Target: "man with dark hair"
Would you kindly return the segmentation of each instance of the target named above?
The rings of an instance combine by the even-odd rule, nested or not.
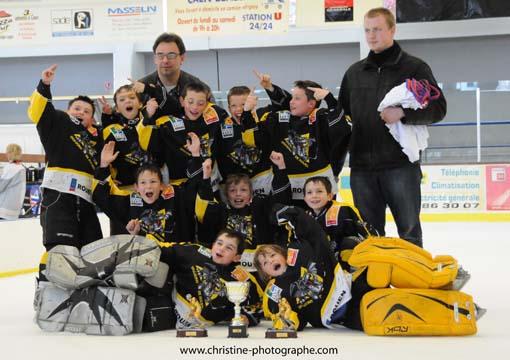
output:
[[[179,99],[185,86],[190,83],[202,82],[200,79],[182,70],[181,67],[186,58],[186,49],[183,40],[179,35],[172,33],[163,33],[154,41],[153,50],[154,63],[157,70],[138,80],[145,85],[144,93],[148,94],[149,97],[154,97],[158,102],[159,108],[154,116],[157,118],[164,115],[177,115],[180,110]],[[210,88],[206,85],[209,91],[208,100],[211,98]]]
[[[421,60],[404,52],[394,38],[396,28],[393,14],[385,8],[375,8],[367,12],[364,19],[366,41],[371,51],[366,58],[352,65],[345,74],[341,86],[339,102],[345,112],[352,120],[352,133],[350,145],[351,186],[355,205],[360,211],[363,219],[372,225],[380,235],[384,235],[386,206],[390,208],[397,225],[399,236],[422,247],[422,232],[419,218],[421,203],[420,181],[422,176],[419,161],[411,162],[403,151],[401,146],[392,136],[387,125],[402,123],[406,125],[427,125],[442,120],[446,113],[446,101],[441,91],[438,98],[421,109],[414,110],[397,106],[390,106],[378,113],[378,107],[385,96],[391,89],[404,83],[408,79],[424,80],[437,89],[437,84],[429,66]]]

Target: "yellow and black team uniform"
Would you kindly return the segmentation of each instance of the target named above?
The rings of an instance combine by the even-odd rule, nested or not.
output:
[[[132,189],[136,181],[135,177],[136,171],[141,165],[150,161],[149,153],[141,149],[136,128],[138,124],[144,117],[141,110],[139,116],[134,119],[127,119],[119,113],[115,113],[111,115],[102,114],[102,122],[103,128],[102,133],[105,144],[113,140],[115,143],[115,150],[120,153],[110,166],[110,171],[113,179],[118,187],[122,189]],[[127,234],[127,230],[125,228],[125,224],[120,224],[110,220],[110,235]]]
[[[218,162],[219,170],[224,180],[229,174],[242,173],[246,174],[251,177],[254,194],[268,195],[271,189],[271,183],[273,175],[271,171],[272,164],[269,158],[271,150],[269,143],[263,141],[264,135],[258,125],[265,121],[270,112],[286,109],[288,109],[291,96],[288,92],[273,84],[274,90],[272,91],[266,90],[271,101],[270,105],[251,111],[244,111],[239,124],[232,116],[222,120],[219,127],[219,134],[216,136],[217,142],[215,149],[215,156]]]
[[[132,119],[126,119],[120,114],[115,114],[110,117],[115,121],[109,125],[105,126],[103,121],[103,138],[105,143],[115,141],[115,151],[120,153],[111,165],[112,179],[122,188],[131,186],[136,183],[135,175],[136,171],[141,165],[150,161],[149,154],[141,148],[138,136],[137,127],[138,123],[142,121],[144,117],[140,111],[139,117]]]
[[[420,247],[398,238],[369,237],[354,248],[348,263],[358,269],[352,275],[352,280],[349,288],[349,278],[335,276],[335,280],[331,281],[332,273],[336,275],[336,259],[331,260],[332,253],[324,243],[325,237],[318,234],[318,223],[306,218],[300,211],[291,208],[280,212],[280,217],[290,222],[294,227],[293,231],[295,241],[289,242],[287,259],[288,267],[284,274],[270,281],[265,290],[263,303],[265,316],[278,313],[278,301],[284,296],[291,304],[292,310],[291,325],[297,329],[303,329],[305,320],[312,325],[331,327],[336,323],[350,328],[362,330],[371,335],[467,335],[476,333],[476,307],[471,296],[456,290],[449,290],[457,277],[458,269],[457,261],[449,255],[432,256]],[[346,297],[351,298],[346,305],[338,307]],[[314,258],[308,258],[309,254],[320,254]],[[342,278],[348,282],[342,284]]]
[[[343,116],[343,111],[337,107],[337,103],[332,94],[328,94],[325,99],[327,104],[327,108],[314,109],[308,116],[298,117],[291,115],[290,111],[279,111],[270,114],[264,124],[265,130],[269,136],[273,150],[283,153],[292,188],[293,200],[303,200],[303,187],[306,179],[312,176],[326,176],[333,185],[333,192],[336,193],[337,187],[335,178],[342,169],[350,133],[350,125]]]
[[[280,170],[275,167],[274,171],[275,175],[272,182],[272,192],[268,196],[255,195],[250,204],[241,209],[234,208],[227,204],[217,202],[214,198],[210,182],[203,180],[203,185],[199,187],[195,204],[195,215],[197,222],[197,234],[199,243],[209,246],[214,242],[217,233],[222,229],[226,229],[238,232],[245,236],[245,248],[241,258],[241,264],[248,272],[256,273],[253,261],[253,256],[258,245],[276,243],[280,238],[281,229],[270,221],[269,215],[276,203],[289,204],[291,200],[290,183],[284,170]]]
[[[145,119],[141,126],[138,128],[142,149],[147,151],[162,163],[166,164],[168,168],[170,183],[178,185],[185,181],[190,176],[186,172],[188,162],[191,158],[191,154],[185,147],[188,137],[188,133],[193,132],[200,138],[200,156],[204,158],[210,157],[215,161],[214,154],[215,138],[220,122],[228,117],[228,115],[225,110],[213,104],[209,104],[202,115],[198,119],[193,121],[188,119],[183,116],[179,117],[173,116],[163,116],[154,121],[153,119]],[[219,175],[213,176],[217,183]],[[216,174],[218,174],[216,166]]]
[[[40,220],[43,230],[43,243],[47,250],[59,244],[74,246],[79,248],[102,237],[101,229],[92,198],[92,184],[95,170],[99,163],[99,158],[103,143],[101,133],[94,125],[86,129],[81,124],[81,120],[54,108],[51,100],[52,96],[49,86],[40,81],[30,100],[30,105],[28,109],[28,116],[35,124],[47,157],[47,163],[44,178],[42,183],[43,195]]]
[[[343,269],[348,270],[349,268],[347,261],[353,248],[370,235],[377,235],[376,231],[368,224],[362,220],[358,210],[353,205],[346,203],[334,201],[327,202],[327,205],[317,215],[312,211],[308,212],[321,226],[326,233],[330,242],[331,248]]]
[[[214,263],[212,259],[211,250],[198,244],[161,244],[161,261],[169,265],[169,279],[174,279],[175,285],[172,295],[175,306],[175,313],[177,317],[177,327],[209,326],[222,321],[232,320],[234,313],[233,303],[228,300],[225,284],[228,281],[250,281],[249,297],[241,304],[241,313],[247,316],[250,326],[258,324],[260,317],[259,313],[261,289],[257,287],[256,283],[252,282],[251,275],[236,262],[226,266]],[[192,316],[193,306],[190,302],[190,297],[197,299],[202,309],[201,316],[197,319]]]
[[[283,274],[270,280],[265,288],[263,300],[264,316],[270,318],[278,313],[278,303],[283,298],[287,299],[292,309],[288,324],[279,324],[301,331],[308,323],[314,327],[332,327],[336,324],[345,324],[348,304],[351,297],[350,280],[343,271],[330,248],[326,235],[318,223],[301,209],[296,207],[282,207],[275,213],[279,224],[285,224],[289,232],[289,242],[287,246],[287,269]]]
[[[290,184],[285,171],[274,167],[274,171],[275,175],[272,181],[272,190],[270,196],[261,196],[255,195],[250,204],[241,209],[232,208],[230,205],[215,201],[211,185],[210,180],[202,180],[202,184],[198,189],[197,197],[195,201],[195,214],[198,224],[198,241],[209,247],[216,238],[216,234],[222,229],[227,229],[242,233],[245,237],[245,249],[254,249],[260,244],[274,243],[275,233],[278,227],[270,223],[269,215],[274,204],[278,203],[287,204],[291,201]]]
[[[121,190],[115,186],[110,177],[109,168],[98,168],[92,196],[97,205],[101,208],[109,218],[125,227],[130,220],[139,219],[141,228],[140,235],[149,237],[160,242],[193,241],[194,237],[193,208],[195,193],[191,188],[191,182],[181,186],[175,186],[169,185],[163,189],[159,198],[152,204],[146,203],[138,193],[126,190]]]

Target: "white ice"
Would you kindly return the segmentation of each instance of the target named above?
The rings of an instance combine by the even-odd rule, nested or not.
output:
[[[473,276],[463,290],[472,295],[477,303],[488,309],[487,315],[478,322],[478,335],[462,337],[374,337],[346,329],[338,330],[306,329],[298,334],[298,339],[280,340],[264,339],[264,332],[269,323],[249,329],[249,339],[227,339],[227,327],[220,326],[209,329],[209,338],[195,339],[175,338],[175,331],[130,335],[123,337],[106,337],[67,333],[47,333],[40,330],[34,322],[32,305],[34,285],[34,274],[5,278],[0,278],[0,340],[3,352],[2,359],[50,359],[54,360],[107,359],[125,360],[132,359],[292,359],[297,356],[265,355],[183,355],[179,350],[185,347],[215,347],[225,349],[254,348],[287,347],[296,349],[306,346],[317,350],[322,347],[334,347],[338,349],[338,355],[301,355],[299,359],[338,359],[342,360],[371,359],[413,360],[418,359],[475,359],[479,360],[508,359],[510,347],[510,294],[508,262],[510,252],[509,223],[423,223],[425,248],[434,255],[452,254]],[[30,246],[38,249],[40,238],[37,232],[10,234],[2,230],[0,264],[4,266],[7,258],[23,257],[25,253],[7,254],[5,242],[19,242],[30,253]],[[387,236],[397,235],[394,226],[390,223]]]

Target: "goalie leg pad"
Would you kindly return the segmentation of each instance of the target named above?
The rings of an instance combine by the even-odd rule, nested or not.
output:
[[[98,335],[124,335],[133,332],[136,324],[135,318],[137,306],[137,297],[132,290],[106,287],[90,287],[85,289],[67,290],[50,285],[42,289],[39,298],[38,312],[36,314],[36,321],[40,328],[46,331],[66,331]],[[137,312],[143,314],[143,310]]]
[[[402,336],[431,335],[443,336],[460,335],[471,335],[477,332],[475,313],[475,305],[471,296],[458,291],[435,290],[429,289],[376,289],[364,295],[361,302],[360,311],[364,332],[370,335]]]
[[[450,256],[443,255],[434,258],[425,250],[404,240],[396,238],[380,238],[372,237],[363,242],[355,248],[349,260],[350,265],[356,267],[368,266],[368,282],[373,287],[379,288],[386,287],[390,284],[395,287],[402,288],[440,288],[449,284],[456,278],[458,266],[456,260]]]
[[[78,274],[85,266],[82,260],[78,248],[72,246],[62,245],[58,245],[47,251],[45,275],[48,281],[66,289],[75,289],[77,286],[77,280]]]
[[[135,290],[139,286],[135,274],[145,277],[150,277],[155,275],[158,268],[161,251],[158,245],[155,241],[149,239],[141,236],[123,235],[115,235],[84,246],[81,250],[81,254],[84,262],[96,269],[98,278],[104,278],[113,274],[114,283],[118,287],[126,288]],[[94,274],[87,273],[90,277]]]
[[[85,246],[79,251],[76,247],[61,245],[56,246],[49,251],[47,256],[45,273],[48,280],[66,289],[74,289],[100,285],[121,287],[135,290],[138,286],[137,274],[143,277],[154,277],[157,273],[161,251],[156,242],[140,236],[122,235],[118,235],[98,240]]]

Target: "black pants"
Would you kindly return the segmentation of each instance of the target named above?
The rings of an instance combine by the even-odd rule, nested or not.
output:
[[[422,231],[419,217],[421,208],[421,191],[420,186],[422,175],[419,164],[409,164],[409,165],[396,168],[372,171],[355,169],[351,170],[351,187],[355,205],[359,210],[363,219],[375,228],[381,236],[385,236],[385,225],[386,207],[389,207],[396,223],[399,237],[422,247]]]
[[[102,238],[102,232],[95,208],[93,204],[75,195],[64,193],[51,189],[44,188],[41,206],[41,212],[40,221],[43,231],[43,244],[47,251],[57,245],[65,245],[74,246],[80,249],[85,245]]]

